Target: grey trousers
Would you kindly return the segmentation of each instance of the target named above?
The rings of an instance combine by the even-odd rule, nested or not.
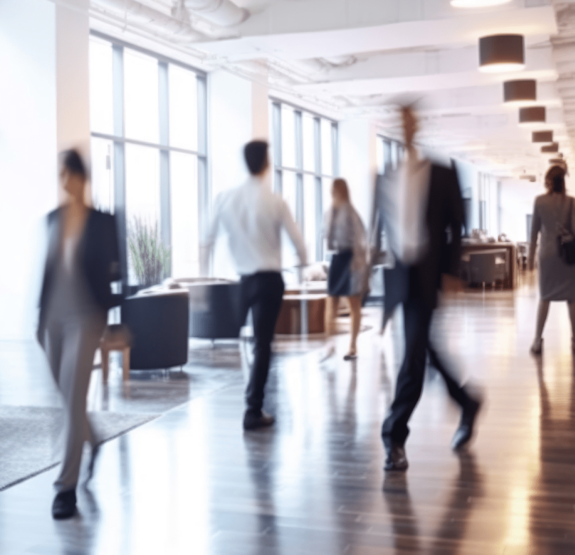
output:
[[[56,491],[61,492],[75,489],[78,481],[84,442],[88,441],[93,446],[98,443],[88,420],[86,412],[87,395],[95,353],[106,324],[106,314],[101,311],[84,315],[65,317],[48,317],[45,329],[44,346],[54,379],[62,395],[64,407],[65,430],[64,453],[60,473],[55,483]]]

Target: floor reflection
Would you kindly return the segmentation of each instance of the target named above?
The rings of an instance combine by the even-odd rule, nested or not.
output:
[[[548,361],[545,356],[535,357],[539,388],[540,408],[540,473],[533,487],[529,502],[530,509],[529,540],[534,552],[549,555],[561,555],[575,553],[575,527],[574,523],[575,495],[575,476],[572,465],[575,460],[575,379],[575,360],[571,364],[571,368],[567,370],[567,365],[557,368],[557,361],[552,359]]]

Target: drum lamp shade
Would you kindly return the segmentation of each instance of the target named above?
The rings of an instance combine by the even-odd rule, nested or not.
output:
[[[546,108],[541,106],[536,106],[532,107],[519,108],[519,123],[521,124],[528,125],[544,123],[546,122]]]
[[[504,103],[514,103],[518,104],[525,103],[529,103],[537,100],[537,95],[536,80],[528,79],[530,80],[512,80],[504,82]]]
[[[492,35],[479,38],[479,52],[480,70],[484,72],[495,72],[514,71],[524,69],[525,65],[524,40],[523,35],[512,34]]]
[[[532,142],[537,143],[552,143],[553,141],[553,131],[534,131],[532,134]]]

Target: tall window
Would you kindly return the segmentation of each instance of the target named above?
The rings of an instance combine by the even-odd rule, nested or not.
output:
[[[92,173],[92,194],[95,207],[116,213],[120,227],[122,256],[125,274],[130,282],[134,282],[127,255],[127,235],[137,219],[152,227],[156,226],[164,244],[170,248],[171,267],[168,272],[175,277],[193,276],[199,273],[199,237],[207,194],[206,165],[206,92],[205,75],[185,65],[101,36],[92,35],[90,39],[90,98]]]
[[[274,189],[284,197],[303,232],[309,259],[311,261],[323,259],[323,210],[329,205],[331,184],[337,174],[338,148],[338,130],[337,123],[293,106],[277,101],[271,101],[274,183]]]
[[[378,135],[377,138],[377,162],[378,174],[383,175],[392,170],[396,169],[399,163],[404,156],[405,148],[402,143],[386,137]]]
[[[399,163],[403,157],[405,152],[405,148],[402,143],[386,137],[379,135],[377,137],[376,151],[377,161],[377,171],[379,175],[384,175],[398,168]],[[387,238],[384,229],[381,228],[380,247],[383,252],[387,249]]]

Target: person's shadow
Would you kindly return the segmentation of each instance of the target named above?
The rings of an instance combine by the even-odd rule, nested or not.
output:
[[[556,554],[575,553],[575,529],[572,516],[575,499],[575,361],[569,374],[563,374],[557,379],[570,378],[570,387],[565,388],[569,395],[569,401],[559,394],[560,386],[556,389],[556,398],[550,392],[546,382],[543,365],[544,361],[543,357],[536,357],[536,363],[540,396],[539,443],[539,458],[540,470],[533,488],[533,495],[530,502],[530,545],[534,553]]]
[[[478,499],[484,494],[483,485],[483,478],[478,469],[474,455],[470,452],[463,451],[457,454],[459,461],[459,474],[452,485],[452,492],[434,541],[429,553],[436,555],[455,555],[461,551],[463,541],[474,508]]]
[[[436,555],[455,555],[461,551],[464,537],[477,499],[483,495],[483,478],[477,467],[474,455],[468,452],[462,452],[457,455],[459,460],[459,473],[451,485],[452,491],[450,496],[437,531],[433,536],[432,545],[425,550],[420,537],[417,518],[412,505],[407,483],[407,473],[387,473],[384,478],[383,491],[385,500],[390,512],[394,537],[394,546],[397,553],[411,552],[416,553],[424,552]]]
[[[421,548],[418,523],[412,505],[407,482],[407,472],[387,472],[384,477],[383,490],[385,502],[388,507],[391,519],[395,552],[399,554],[410,552],[417,553],[421,553]]]

